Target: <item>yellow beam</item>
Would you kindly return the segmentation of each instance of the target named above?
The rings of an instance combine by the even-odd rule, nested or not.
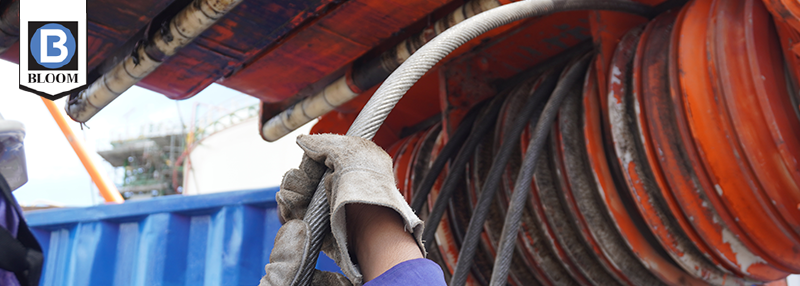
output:
[[[68,124],[65,116],[53,101],[42,98],[42,100],[52,116],[84,166],[106,202],[113,203],[123,203],[124,200],[114,184],[111,183],[99,170],[99,169],[84,147],[82,141],[76,137],[74,133]]]

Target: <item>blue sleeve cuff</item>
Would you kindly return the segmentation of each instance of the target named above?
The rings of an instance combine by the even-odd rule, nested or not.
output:
[[[439,265],[429,259],[419,258],[420,259],[409,260],[396,265],[376,278],[364,284],[364,286],[378,286],[376,285],[392,286],[396,285],[398,286],[419,285],[446,286],[442,270]]]

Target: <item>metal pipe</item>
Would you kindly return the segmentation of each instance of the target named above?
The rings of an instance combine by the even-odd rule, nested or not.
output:
[[[182,48],[188,44],[233,8],[243,1],[241,0],[195,0],[181,11],[157,32],[151,39],[136,46],[133,52],[94,82],[86,89],[71,97],[65,108],[69,117],[78,122],[85,122],[125,91],[141,80],[153,71],[169,57],[175,54]]]
[[[94,161],[89,155],[80,139],[76,137],[74,133],[68,124],[65,117],[53,101],[42,98],[42,100],[76,154],[79,158],[106,202],[113,203],[123,203],[124,200],[114,184],[109,181],[100,171]]]
[[[374,58],[355,64],[350,72],[331,83],[320,92],[301,101],[291,106],[279,114],[273,117],[263,124],[261,131],[262,138],[272,143],[316,118],[329,112],[383,81],[401,64],[426,43],[447,29],[475,15],[493,8],[501,6],[501,2],[497,0],[473,0],[468,2],[416,35],[403,41],[394,48],[389,50]]]

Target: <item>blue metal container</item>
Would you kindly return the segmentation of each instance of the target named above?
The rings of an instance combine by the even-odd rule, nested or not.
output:
[[[105,286],[158,285],[257,285],[264,274],[264,266],[268,261],[276,233],[280,226],[275,199],[276,188],[193,196],[168,196],[145,201],[128,202],[118,205],[108,205],[80,208],[34,211],[26,214],[26,219],[43,248],[46,256],[41,285],[66,286],[100,285]],[[321,255],[316,268],[329,271],[340,271],[331,259]]]

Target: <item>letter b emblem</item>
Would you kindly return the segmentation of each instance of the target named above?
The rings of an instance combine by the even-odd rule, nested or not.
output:
[[[77,70],[77,44],[76,40],[77,36],[77,22],[57,22],[53,23],[37,22],[29,22],[30,44],[30,57],[28,62],[30,70]]]

